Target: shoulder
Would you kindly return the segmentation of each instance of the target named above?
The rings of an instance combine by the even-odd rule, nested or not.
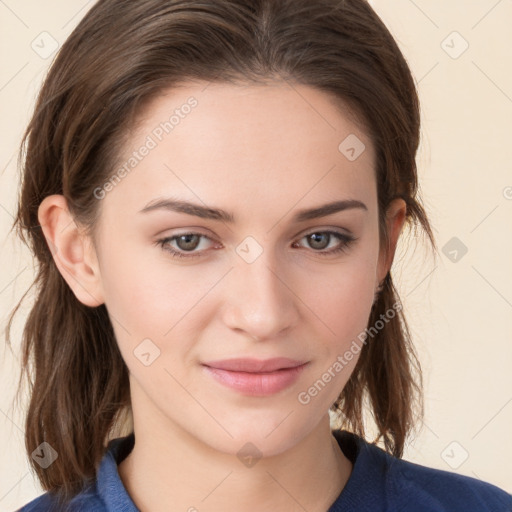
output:
[[[49,492],[42,494],[15,512],[18,512],[67,512],[80,512],[84,511],[91,512],[103,512],[107,510],[103,502],[93,488],[88,488],[74,497],[65,508],[64,508],[55,495]]]
[[[134,443],[134,435],[124,437],[111,440],[96,473],[96,478],[88,483],[84,484],[84,488],[63,506],[56,494],[49,492],[44,493],[15,512],[102,512],[122,510],[128,512],[137,510],[123,485],[118,473],[117,464],[132,450]]]
[[[343,431],[340,437],[353,446],[354,470],[354,483],[361,493],[374,493],[374,499],[386,504],[380,510],[398,512],[402,511],[431,512],[512,512],[512,495],[492,484],[470,477],[439,469],[432,468],[396,458],[375,445],[371,444],[356,436]],[[368,478],[365,484],[364,475]]]
[[[443,470],[426,467],[410,462],[394,458],[388,455],[387,460],[389,486],[400,498],[401,506],[406,507],[419,502],[425,504],[424,510],[449,511],[502,512],[512,512],[512,495],[492,484],[470,477]]]

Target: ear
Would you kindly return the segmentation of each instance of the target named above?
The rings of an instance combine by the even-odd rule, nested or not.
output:
[[[385,278],[391,267],[395,253],[398,239],[406,218],[407,207],[405,202],[402,198],[397,198],[390,203],[386,212],[386,222],[388,237],[388,244],[381,246],[379,253],[379,258],[377,275],[378,281],[377,285]]]
[[[41,203],[38,210],[38,219],[56,265],[59,271],[79,301],[87,306],[95,307],[104,303],[99,266],[95,250],[92,241],[82,233],[68,209],[66,199],[61,195],[52,195],[46,197]]]

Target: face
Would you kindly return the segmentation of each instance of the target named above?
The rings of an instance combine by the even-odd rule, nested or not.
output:
[[[102,298],[111,317],[120,350],[129,370],[135,420],[142,417],[159,431],[176,429],[226,453],[236,453],[246,442],[253,442],[266,456],[280,453],[307,436],[325,418],[356,365],[358,352],[340,362],[367,326],[376,287],[387,271],[380,252],[374,150],[369,139],[323,92],[301,85],[237,86],[214,84],[191,84],[164,92],[149,105],[120,157],[117,176],[95,192],[101,207],[96,250]]]

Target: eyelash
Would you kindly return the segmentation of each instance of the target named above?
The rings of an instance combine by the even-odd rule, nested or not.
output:
[[[353,242],[357,240],[356,237],[335,231],[329,230],[323,231],[312,231],[302,236],[301,239],[309,236],[313,234],[326,234],[333,235],[341,241],[340,245],[334,249],[319,251],[313,250],[314,253],[323,256],[329,256],[343,252],[346,252],[350,247]],[[189,232],[187,233],[182,233],[178,235],[157,240],[156,243],[159,246],[165,251],[171,254],[172,257],[179,258],[193,258],[201,256],[201,252],[192,252],[188,253],[176,250],[171,248],[167,245],[168,243],[186,235],[195,235],[212,240],[207,236],[200,233]]]

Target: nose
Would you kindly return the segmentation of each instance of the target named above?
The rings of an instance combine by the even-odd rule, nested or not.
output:
[[[224,306],[224,322],[229,328],[241,332],[259,341],[275,339],[296,325],[299,317],[298,304],[300,299],[295,295],[288,273],[272,259],[266,256],[266,250],[254,262],[248,263],[242,260],[236,262],[236,268],[228,275],[229,289]]]

